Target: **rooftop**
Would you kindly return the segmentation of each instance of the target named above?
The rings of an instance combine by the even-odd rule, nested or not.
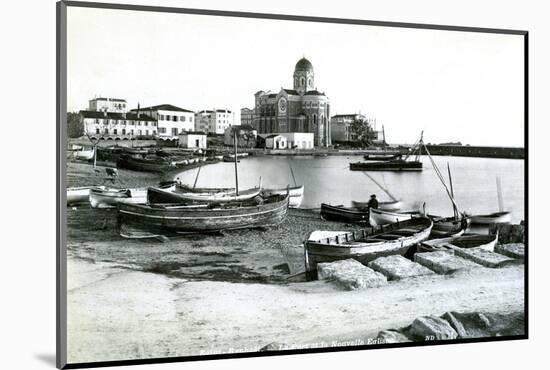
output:
[[[100,98],[96,98],[89,100],[92,101],[109,101],[122,102],[126,102],[126,100],[125,99],[113,98],[108,98],[98,97]]]
[[[85,118],[109,119],[118,120],[138,120],[137,113],[119,113],[109,112],[105,113],[101,111],[93,111],[81,110],[79,113]],[[140,113],[139,118],[140,121],[156,121],[155,119],[143,113]]]
[[[162,105],[158,105],[149,107],[140,107],[139,110],[142,111],[148,110],[152,110],[159,111],[157,110],[176,111],[183,112],[194,113],[194,111],[182,108],[169,104],[160,104]],[[137,111],[137,108],[133,109],[131,110],[133,111]]]
[[[308,60],[305,57],[301,59],[296,63],[295,68],[296,71],[313,71],[313,67],[310,61]]]

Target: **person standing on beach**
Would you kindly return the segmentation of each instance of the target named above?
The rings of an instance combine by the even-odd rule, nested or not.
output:
[[[378,208],[378,202],[375,194],[372,194],[368,203],[368,207],[371,208]]]

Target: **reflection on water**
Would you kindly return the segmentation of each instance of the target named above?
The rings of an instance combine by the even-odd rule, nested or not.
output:
[[[288,184],[294,185],[289,166],[293,169],[297,183],[306,185],[302,208],[319,208],[321,203],[340,204],[349,206],[352,200],[368,200],[370,194],[376,194],[380,201],[388,198],[362,171],[349,171],[349,162],[360,161],[360,156],[331,156],[323,157],[301,156],[263,156],[243,158],[239,164],[239,189],[257,186],[261,175],[263,187],[284,187]],[[433,156],[434,160],[446,178],[447,174],[446,166],[448,161],[452,172],[455,197],[460,209],[472,214],[494,212],[498,210],[496,183],[497,175],[501,178],[504,208],[512,213],[512,221],[517,222],[524,219],[524,160],[476,158]],[[428,213],[443,215],[452,215],[452,206],[428,158],[423,156],[424,171],[416,173],[380,172],[368,172],[395,196],[404,200],[405,207],[412,208],[425,202]],[[235,187],[234,163],[217,163],[202,168],[197,184],[200,187]],[[192,185],[195,179],[196,170],[178,174],[181,181]]]

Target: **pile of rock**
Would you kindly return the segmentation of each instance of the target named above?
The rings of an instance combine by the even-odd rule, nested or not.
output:
[[[525,227],[523,223],[520,224],[511,224],[497,223],[490,226],[489,232],[492,234],[498,232],[498,244],[519,243],[525,243]]]

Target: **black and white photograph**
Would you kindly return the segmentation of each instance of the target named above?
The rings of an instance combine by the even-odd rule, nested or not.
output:
[[[60,186],[60,259],[62,335],[58,366],[155,360],[240,357],[527,338],[527,190],[526,31],[342,20],[327,18],[174,9],[122,8],[58,2],[58,67]]]

